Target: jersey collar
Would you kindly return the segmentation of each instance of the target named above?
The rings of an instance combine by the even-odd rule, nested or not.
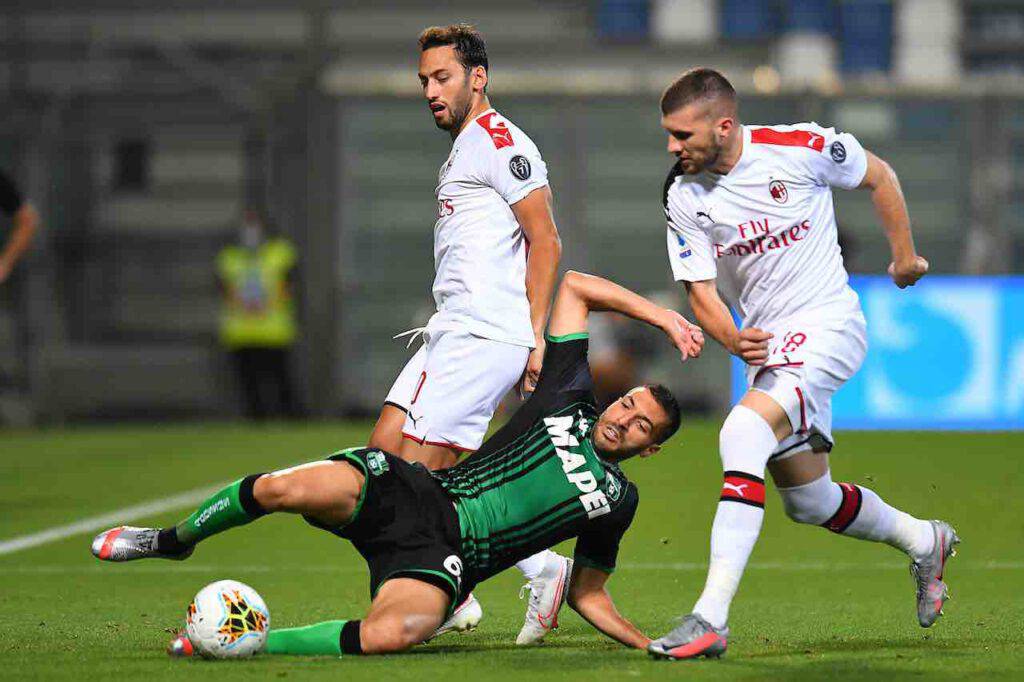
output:
[[[724,174],[713,173],[709,171],[703,172],[706,176],[718,182],[728,181],[728,179],[737,176],[739,173],[749,161],[752,156],[751,146],[750,129],[745,125],[741,125],[741,135],[742,143],[741,154],[732,168],[728,173]]]
[[[497,114],[496,110],[492,107],[482,112],[472,119],[462,130],[453,142],[453,147],[459,143],[467,134],[479,119],[489,114]]]

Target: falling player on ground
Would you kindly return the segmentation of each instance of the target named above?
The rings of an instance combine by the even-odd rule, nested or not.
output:
[[[618,467],[626,458],[653,456],[680,425],[679,407],[669,391],[658,384],[636,387],[597,415],[587,357],[587,317],[591,310],[617,311],[662,329],[685,358],[699,355],[704,336],[682,317],[608,281],[570,271],[561,283],[552,314],[543,368],[534,395],[476,453],[452,468],[433,472],[374,448],[352,448],[327,459],[272,473],[248,475],[215,494],[180,524],[165,529],[121,527],[104,532],[93,540],[92,553],[108,562],[146,558],[186,559],[200,541],[273,512],[301,513],[311,524],[351,541],[370,567],[372,604],[363,620],[332,621],[304,627],[270,630],[266,647],[268,654],[371,654],[401,651],[429,638],[475,585],[529,555],[576,536],[573,571],[566,592],[555,595],[555,608],[540,617],[553,620],[564,599],[598,630],[629,647],[644,648],[651,641],[617,611],[604,585],[615,568],[619,545],[636,512],[639,492]],[[190,649],[179,638],[177,652]]]
[[[908,554],[916,581],[918,622],[928,628],[939,616],[948,591],[942,580],[943,566],[959,539],[947,522],[919,520],[887,504],[876,493],[860,485],[833,482],[829,468],[832,394],[856,373],[866,354],[866,326],[857,295],[849,286],[838,243],[831,187],[868,189],[893,253],[889,272],[898,288],[910,287],[928,271],[928,263],[915,252],[908,213],[896,175],[886,163],[863,148],[853,136],[811,123],[765,126],[739,125],[736,94],[726,78],[711,69],[689,70],[668,87],[661,100],[662,124],[669,135],[668,150],[678,158],[665,184],[668,250],[675,279],[684,282],[695,317],[704,330],[747,364],[748,392],[729,414],[720,431],[720,452],[725,478],[712,530],[710,566],[703,594],[677,628],[651,645],[651,653],[678,658],[722,655],[727,645],[729,608],[762,525],[765,467],[771,472],[787,515],[796,522],[817,525],[846,536],[890,544]],[[743,326],[738,330],[718,291],[738,310]]]
[[[546,166],[536,146],[523,131],[490,107],[487,93],[489,64],[483,38],[473,27],[460,24],[426,29],[420,36],[419,80],[436,127],[452,135],[452,148],[439,173],[436,190],[437,218],[434,228],[435,277],[433,293],[437,309],[423,331],[424,343],[403,368],[388,395],[368,444],[437,470],[454,465],[459,455],[479,449],[498,403],[522,379],[525,393],[534,389],[544,351],[544,330],[562,250],[553,218]],[[517,644],[537,643],[549,630],[537,617],[550,609],[552,595],[563,592],[569,569],[567,559],[546,550],[517,564],[531,586],[526,616]],[[442,631],[473,629],[483,616],[479,603],[469,594]]]

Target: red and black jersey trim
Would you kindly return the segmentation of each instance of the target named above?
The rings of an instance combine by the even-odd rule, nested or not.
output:
[[[391,401],[385,400],[383,405],[387,406],[391,406],[398,409],[407,414],[409,409],[397,403]]]
[[[723,484],[720,501],[736,502],[764,509],[765,495],[764,479],[742,471],[725,471],[723,475]]]
[[[839,508],[833,516],[821,525],[825,528],[836,533],[843,533],[853,522],[859,514],[863,501],[863,492],[858,486],[843,482],[838,484],[842,490],[843,498]]]

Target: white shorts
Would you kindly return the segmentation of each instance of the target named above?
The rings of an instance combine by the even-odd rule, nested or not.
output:
[[[529,348],[487,339],[459,330],[424,332],[424,343],[402,370],[384,401],[407,412],[402,436],[424,444],[439,445],[462,451],[475,451],[481,446],[490,421],[501,399],[521,378],[530,352]]]
[[[832,395],[858,371],[867,353],[867,333],[864,317],[858,316],[816,326],[799,322],[781,323],[765,329],[774,335],[769,348],[769,356],[764,366],[747,366],[748,388],[766,393],[785,409],[794,432],[781,442],[772,457],[775,462],[805,450],[832,449]]]

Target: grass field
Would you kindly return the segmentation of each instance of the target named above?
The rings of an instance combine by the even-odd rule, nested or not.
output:
[[[243,580],[262,592],[279,627],[362,614],[367,603],[367,576],[358,554],[343,542],[292,517],[270,518],[210,540],[189,561],[102,565],[88,553],[92,532],[0,555],[0,679],[290,679],[399,680],[539,678],[573,680],[652,678],[727,679],[888,679],[1019,678],[1024,675],[1024,500],[1023,434],[841,433],[833,460],[834,478],[865,483],[891,502],[921,517],[945,517],[957,527],[964,541],[946,576],[953,594],[944,618],[929,631],[918,628],[905,558],[888,547],[859,542],[787,521],[776,496],[770,492],[765,527],[732,612],[730,650],[722,661],[656,662],[603,638],[567,608],[559,631],[542,647],[522,651],[512,645],[525,605],[517,599],[519,573],[508,571],[477,589],[486,617],[476,633],[447,636],[405,655],[382,658],[258,657],[248,661],[219,662],[170,660],[162,652],[172,630],[181,626],[189,598],[205,583],[227,577]],[[298,426],[203,426],[99,428],[0,433],[0,542],[253,472],[318,458],[332,450],[364,441],[367,424],[319,424]],[[719,488],[716,423],[693,423],[658,457],[626,466],[641,491],[641,508],[620,554],[620,569],[608,584],[621,610],[646,632],[659,634],[692,605],[703,584],[709,528]],[[177,520],[183,510],[126,520],[164,524]]]

